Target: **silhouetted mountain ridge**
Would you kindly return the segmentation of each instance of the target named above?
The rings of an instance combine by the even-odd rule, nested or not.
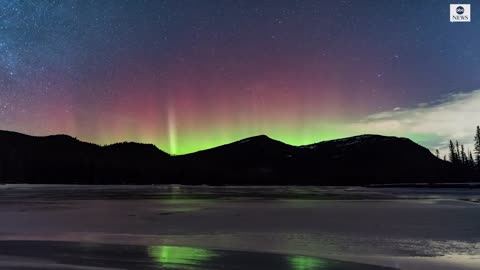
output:
[[[203,178],[202,182],[219,184],[296,184],[322,185],[387,183],[410,182],[423,182],[464,181],[475,177],[472,172],[455,167],[450,163],[437,158],[427,149],[406,138],[367,134],[300,146],[292,146],[272,139],[264,135],[252,137],[225,145],[181,156],[175,158],[181,166],[177,174],[182,175],[182,179],[194,179]],[[188,180],[184,183],[191,184]]]
[[[167,165],[170,155],[150,144],[128,143],[120,143],[104,146],[84,142],[67,135],[54,135],[42,137],[37,137],[9,131],[0,131],[0,180],[11,182],[44,183],[93,183],[97,184],[108,183],[150,183],[161,175],[158,170]]]
[[[184,155],[172,156],[162,151],[152,144],[125,142],[104,146],[83,142],[67,135],[57,135],[42,137],[36,137],[8,131],[0,131],[0,181],[5,182],[110,184],[209,184],[226,185],[230,184],[257,185],[286,184],[305,185],[357,185],[361,184],[431,182],[453,182],[479,179],[478,174],[436,158],[429,150],[408,139],[368,134],[299,146],[292,146],[263,135],[251,137],[216,147]]]

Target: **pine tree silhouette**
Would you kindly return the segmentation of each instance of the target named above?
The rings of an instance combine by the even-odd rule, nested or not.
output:
[[[473,155],[471,151],[469,151],[468,163],[469,167],[473,167],[471,168],[475,167],[475,161]]]
[[[461,163],[461,154],[458,140],[457,139],[455,144],[456,154],[456,161],[457,163]]]
[[[479,170],[480,168],[480,126],[477,126],[475,138],[474,136],[474,149],[476,165]]]
[[[467,165],[467,156],[465,152],[464,146],[462,143],[461,147],[461,151],[460,149],[461,157],[460,155],[462,165],[465,165],[463,166]]]
[[[454,164],[457,164],[458,162],[458,158],[456,149],[455,145],[451,139],[449,142],[449,157],[450,161]]]

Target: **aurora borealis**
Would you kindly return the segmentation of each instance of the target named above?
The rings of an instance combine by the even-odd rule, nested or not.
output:
[[[0,128],[36,135],[64,133],[86,141],[105,144],[121,141],[135,141],[155,144],[161,149],[173,154],[182,154],[261,134],[295,145],[365,133],[375,133],[408,137],[430,148],[443,148],[451,137],[469,145],[480,108],[480,66],[480,15],[476,3],[472,0],[472,23],[449,23],[449,1],[284,1],[184,0],[121,1],[36,1],[0,0]]]

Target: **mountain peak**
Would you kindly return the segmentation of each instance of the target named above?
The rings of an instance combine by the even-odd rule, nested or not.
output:
[[[240,143],[240,144],[252,142],[262,142],[273,141],[277,141],[267,136],[262,134],[263,135],[258,135],[250,137],[248,137],[244,139],[238,141],[232,142],[235,143]]]

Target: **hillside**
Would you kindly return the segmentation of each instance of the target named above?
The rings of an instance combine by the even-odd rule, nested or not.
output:
[[[11,183],[145,184],[165,184],[270,185],[274,184],[289,185],[342,185],[381,184],[424,182],[462,182],[479,179],[478,175],[463,168],[454,167],[451,163],[438,159],[427,149],[408,139],[375,135],[363,135],[302,146],[292,146],[263,135],[247,138],[236,142],[189,154],[178,156],[171,156],[151,144],[121,143],[105,146],[101,146],[80,141],[67,135],[36,137],[8,131],[0,131],[0,181]]]

